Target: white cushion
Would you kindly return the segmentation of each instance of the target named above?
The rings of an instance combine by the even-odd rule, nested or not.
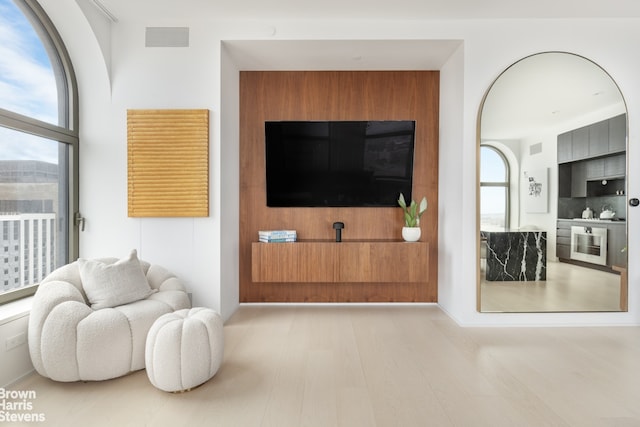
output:
[[[157,292],[142,300],[99,310],[92,310],[82,283],[78,261],[61,267],[42,280],[33,299],[33,306],[29,316],[28,339],[29,351],[34,368],[39,374],[57,381],[100,381],[125,375],[133,371],[144,368],[145,346],[148,330],[156,319],[163,314],[191,307],[185,288],[175,276],[159,266],[152,266],[141,259],[139,262],[151,288]],[[118,262],[118,258],[99,258],[100,263],[108,265]]]
[[[221,316],[212,309],[200,307],[189,309],[182,309],[159,317],[150,328],[147,337],[145,356],[147,374],[151,383],[160,390],[171,392],[188,390],[206,382],[216,374],[222,362],[224,349],[223,322]]]
[[[98,260],[90,260],[82,259],[78,260],[80,275],[84,289],[92,309],[96,310],[106,308],[110,308],[144,299],[156,291],[150,287],[137,256],[137,252],[134,248],[127,258],[122,259],[112,264],[107,264]]]

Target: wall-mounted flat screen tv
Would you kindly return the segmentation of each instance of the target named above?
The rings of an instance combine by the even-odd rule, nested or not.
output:
[[[395,121],[265,121],[266,186],[267,206],[272,207],[397,207],[398,194],[403,193],[407,200],[411,200],[415,130],[415,120]]]

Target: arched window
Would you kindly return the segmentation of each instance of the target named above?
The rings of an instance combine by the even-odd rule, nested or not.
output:
[[[509,189],[510,185],[509,178],[509,170],[508,163],[505,157],[497,148],[487,145],[480,146],[480,198],[481,202],[480,211],[480,216],[481,230],[485,231],[498,230],[503,230],[509,227]]]
[[[74,73],[67,53],[57,31],[36,0],[0,0],[0,145],[0,246],[0,303],[32,294],[40,280],[54,269],[77,257],[77,228],[74,224],[74,217],[78,209],[77,191],[78,149],[77,92]]]

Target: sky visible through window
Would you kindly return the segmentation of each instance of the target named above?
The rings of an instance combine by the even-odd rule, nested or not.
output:
[[[505,164],[503,159],[493,148],[481,147],[481,182],[503,182],[507,181]]]
[[[25,16],[12,0],[0,0],[0,108],[34,118],[58,126],[58,97],[55,78],[49,58],[42,42]],[[58,164],[58,144],[42,144],[42,139],[0,127],[0,160],[38,160]]]
[[[481,215],[485,221],[495,222],[495,218],[501,218],[500,223],[504,224],[504,218],[506,207],[506,187],[482,187],[480,196],[481,200],[480,207],[481,211]],[[488,183],[503,183],[507,181],[507,171],[505,163],[503,159],[494,149],[486,147],[481,147],[480,178],[481,182]]]

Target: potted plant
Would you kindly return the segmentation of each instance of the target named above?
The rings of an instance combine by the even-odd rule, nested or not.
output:
[[[426,197],[423,197],[419,206],[413,199],[408,206],[402,193],[400,193],[398,203],[403,211],[404,221],[405,225],[402,230],[402,235],[405,241],[409,241],[413,242],[419,240],[421,235],[420,222],[420,218],[427,209],[427,202]]]

